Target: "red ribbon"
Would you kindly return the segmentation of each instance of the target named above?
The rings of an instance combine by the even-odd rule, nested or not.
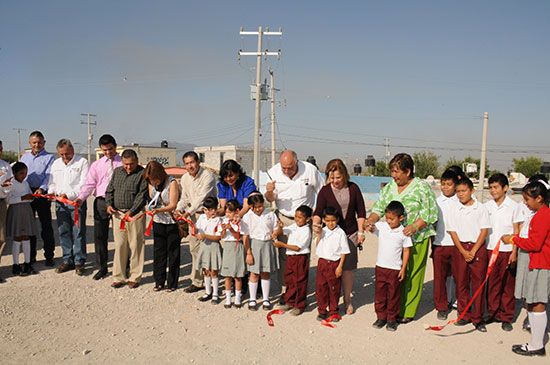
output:
[[[57,196],[40,194],[32,194],[32,196],[37,197],[39,197],[49,199],[53,199],[65,204],[72,205],[75,207],[74,216],[74,222],[77,227],[79,227],[79,216],[77,203],[69,199]]]
[[[285,312],[279,309],[276,309],[271,311],[267,314],[267,319],[268,325],[272,327],[274,326],[274,321],[273,323],[272,316],[273,314],[277,314],[281,315]]]
[[[181,220],[187,222],[191,227],[191,234],[192,236],[196,236],[196,231],[194,223],[190,220],[183,217],[174,218],[176,220]]]
[[[151,228],[152,230],[153,219],[154,213],[150,211],[146,211],[142,213],[135,217],[125,216],[121,219],[120,229],[123,230],[125,229],[125,223],[128,222],[136,221],[147,215],[151,216],[151,219],[145,233],[146,236],[150,236]]]
[[[328,327],[333,328],[338,327],[334,324],[329,323],[335,319],[337,319],[341,320],[342,318],[340,315],[336,314],[334,314],[328,318],[321,321],[321,324]]]
[[[425,329],[428,330],[440,331],[448,325],[459,321],[463,318],[473,303],[475,299],[480,293],[485,285],[499,255],[499,250],[501,241],[500,238],[492,252],[489,262],[485,279],[481,285],[474,294],[470,301],[460,316],[456,319],[452,320],[441,326],[433,326]]]

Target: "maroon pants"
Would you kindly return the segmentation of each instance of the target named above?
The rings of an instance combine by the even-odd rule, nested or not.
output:
[[[341,287],[341,278],[337,278],[335,272],[339,264],[340,260],[336,261],[332,261],[320,258],[319,258],[317,267],[316,284],[316,297],[318,305],[318,312],[322,314],[327,314],[327,307],[329,307],[328,315],[338,314],[338,305]]]
[[[376,314],[378,319],[386,320],[391,322],[395,322],[400,311],[400,293],[401,283],[398,278],[399,270],[384,268],[376,266],[375,271],[375,297],[374,301]]]
[[[285,283],[286,287],[285,300],[287,304],[295,308],[297,308],[303,311],[306,307],[307,290],[309,271],[309,254],[303,254],[299,255],[288,255],[285,270]]]
[[[488,279],[488,311],[491,317],[503,322],[511,322],[514,316],[515,308],[515,299],[514,295],[515,283],[515,270],[509,267],[508,262],[511,252],[500,252],[498,257]],[[493,251],[487,250],[488,257],[490,257]]]
[[[486,274],[488,262],[487,257],[487,250],[481,246],[472,262],[467,263],[457,248],[453,260],[452,269],[454,278],[456,283],[457,304],[459,315],[463,312],[471,298],[470,284],[472,292],[476,292],[484,281]],[[468,313],[462,318],[475,324],[482,322],[482,318],[485,306],[485,287],[476,298]],[[470,242],[461,242],[462,247],[469,252],[474,247],[474,243]]]
[[[453,256],[458,249],[454,246],[442,246],[432,245],[433,256],[434,294],[433,293],[435,307],[437,311],[444,311],[448,309],[448,300],[446,283],[448,275],[451,275],[451,261]]]

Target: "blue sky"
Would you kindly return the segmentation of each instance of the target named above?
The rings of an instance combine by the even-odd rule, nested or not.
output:
[[[488,164],[505,171],[513,158],[533,155],[550,161],[548,140],[550,79],[550,1],[194,1],[0,1],[0,119],[4,149],[16,149],[17,137],[14,127],[43,130],[51,151],[59,138],[66,137],[85,145],[87,128],[79,123],[81,112],[97,113],[94,141],[103,133],[112,133],[120,143],[150,143],[165,139],[199,145],[253,144],[254,103],[249,99],[249,84],[254,81],[256,60],[252,57],[237,58],[238,49],[255,51],[257,38],[239,35],[239,29],[256,30],[260,25],[283,30],[283,37],[265,37],[264,48],[282,51],[281,61],[271,56],[263,65],[265,78],[267,65],[274,69],[277,94],[278,147],[295,149],[303,159],[312,154],[322,163],[333,157],[362,162],[368,153],[382,160],[384,137],[390,138],[391,153],[433,150],[444,164],[449,157],[480,156],[482,114],[489,111]],[[263,146],[270,146],[269,104],[263,104]]]

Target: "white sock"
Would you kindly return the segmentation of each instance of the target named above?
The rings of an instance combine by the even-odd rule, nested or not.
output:
[[[235,290],[235,304],[241,304],[241,290]]]
[[[24,255],[24,259],[25,263],[30,263],[30,240],[26,240],[22,241],[22,248]]]
[[[211,284],[212,282],[212,278],[209,276],[205,276],[204,279],[205,291],[207,295],[210,295],[212,292]]]
[[[252,301],[256,301],[257,290],[258,288],[258,282],[255,282],[249,281],[249,290],[250,300]]]
[[[263,301],[269,301],[270,283],[270,279],[264,280],[262,278],[261,282],[263,298]]]
[[[546,311],[542,312],[529,312],[530,317],[531,331],[531,340],[528,344],[528,349],[532,351],[534,350],[538,350],[544,347],[544,343],[543,342],[547,324],[547,316]]]
[[[12,246],[12,253],[14,265],[19,265],[19,257],[20,253],[21,241],[15,241],[14,239]]]
[[[219,281],[219,277],[215,277],[217,278],[212,278],[213,288],[213,296],[214,298],[218,298],[218,293]]]
[[[230,290],[225,290],[226,300],[226,304],[231,304],[231,295],[232,291]]]

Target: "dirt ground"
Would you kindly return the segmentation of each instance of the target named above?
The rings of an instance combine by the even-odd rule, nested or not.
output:
[[[12,277],[11,243],[6,246],[0,267],[0,275],[7,281],[0,285],[0,360],[2,364],[41,363],[195,363],[199,364],[242,363],[282,364],[355,363],[459,363],[512,364],[519,363],[548,364],[548,358],[527,359],[511,353],[511,345],[528,342],[530,335],[520,329],[526,311],[521,311],[512,332],[503,332],[498,323],[488,325],[488,333],[479,333],[470,325],[463,327],[449,326],[440,332],[426,331],[425,326],[443,324],[436,318],[432,298],[432,261],[428,261],[423,295],[416,321],[399,327],[396,333],[371,327],[376,318],[374,310],[374,266],[377,248],[376,236],[368,235],[364,250],[359,254],[359,267],[356,272],[353,301],[357,313],[345,315],[336,328],[323,327],[316,319],[317,312],[314,291],[316,260],[312,258],[307,311],[301,316],[273,315],[275,327],[268,327],[264,310],[252,312],[247,309],[224,309],[223,303],[216,306],[196,300],[202,293],[187,294],[182,289],[190,284],[190,256],[187,243],[182,243],[180,289],[173,293],[153,292],[152,263],[152,239],[147,240],[144,278],[139,288],[131,290],[126,286],[120,289],[111,288],[112,277],[97,281],[92,280],[94,259],[92,218],[88,212],[88,254],[87,276],[79,277],[73,271],[57,275],[53,268],[45,268],[42,250],[38,253],[37,276]],[[276,279],[272,279],[272,301],[278,298]],[[61,249],[57,240],[56,265],[61,264]],[[109,246],[112,260],[113,250],[112,237]],[[449,318],[455,318],[456,311]]]

